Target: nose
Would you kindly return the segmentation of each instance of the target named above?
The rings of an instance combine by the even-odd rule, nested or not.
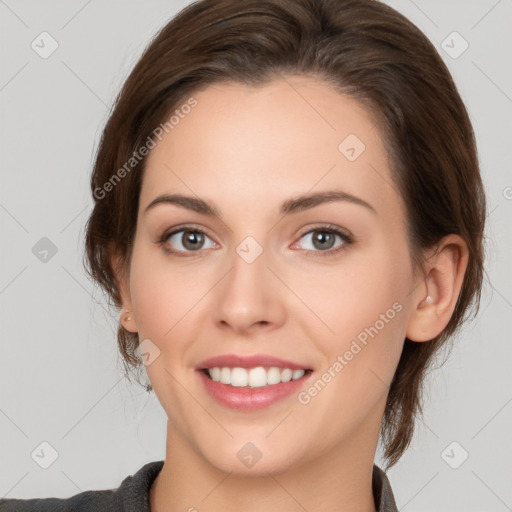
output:
[[[284,300],[284,286],[275,275],[275,270],[271,271],[268,267],[269,259],[265,250],[253,261],[245,258],[243,252],[233,254],[231,268],[216,288],[216,293],[213,299],[216,303],[215,309],[216,323],[220,328],[242,334],[248,334],[263,330],[272,330],[279,327],[285,321],[286,311]]]

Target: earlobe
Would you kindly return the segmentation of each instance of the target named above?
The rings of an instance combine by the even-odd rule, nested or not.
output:
[[[138,331],[136,320],[131,300],[131,296],[129,282],[129,275],[119,256],[116,255],[111,258],[113,268],[116,278],[117,285],[121,299],[121,306],[122,310],[120,316],[120,323],[128,332],[137,333]]]
[[[437,305],[433,296],[427,294],[425,298],[423,291],[423,298],[419,300],[415,299],[413,302],[414,309],[410,318],[406,333],[406,336],[409,340],[419,342],[428,341],[436,337],[442,329],[442,328],[438,331],[439,324],[436,312],[436,307]],[[425,287],[419,287],[423,290]]]
[[[126,330],[133,333],[137,333],[138,331],[136,323],[133,312],[134,311],[126,309],[121,315],[120,320],[120,322]]]
[[[468,252],[466,242],[458,235],[448,235],[440,243],[433,255],[426,262],[426,273],[423,286],[417,284],[411,300],[411,313],[406,332],[407,339],[418,342],[429,341],[437,337],[445,328],[448,324],[455,308],[461,290],[468,261]]]
[[[432,304],[433,302],[434,301],[432,296],[428,295],[427,296],[421,303],[420,303],[418,307],[423,307]]]

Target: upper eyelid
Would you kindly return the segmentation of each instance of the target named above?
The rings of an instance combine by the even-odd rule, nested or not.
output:
[[[201,232],[211,237],[209,230],[201,226],[196,225],[192,224],[187,224],[183,225],[179,225],[164,231],[162,237],[167,237],[173,235],[182,231],[196,231]]]
[[[347,236],[352,236],[350,232],[345,228],[333,224],[327,223],[319,223],[318,225],[314,225],[307,228],[302,232],[300,236],[302,236],[310,232],[323,229],[327,231],[334,231]]]
[[[293,245],[297,244],[297,242],[305,236],[312,233],[316,231],[325,231],[330,232],[337,236],[341,238],[344,244],[349,244],[353,242],[354,238],[351,233],[347,232],[343,228],[335,226],[329,226],[328,224],[324,224],[318,226],[307,229],[299,235],[297,241],[292,244]],[[313,251],[309,249],[305,249],[306,252],[315,252],[328,254],[334,251],[333,250],[321,251]]]

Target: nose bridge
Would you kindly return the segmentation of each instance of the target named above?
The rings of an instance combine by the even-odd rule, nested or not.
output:
[[[271,283],[274,277],[267,267],[270,263],[270,253],[255,237],[248,235],[235,248],[234,253],[230,259],[230,270],[226,276],[217,296],[217,320],[230,325],[237,330],[247,329],[252,325],[258,323],[275,323],[281,321],[281,316],[283,312],[283,304],[278,303],[280,295],[275,283]]]
[[[248,235],[239,243],[235,250],[240,259],[244,261],[247,265],[251,265],[259,259],[267,260],[267,256],[261,258],[265,250],[263,246],[256,238],[251,235]]]
[[[253,236],[248,235],[236,247],[231,262],[231,271],[228,275],[227,293],[249,302],[255,302],[263,295],[269,292],[267,274],[269,272],[267,268],[269,257],[268,251]]]

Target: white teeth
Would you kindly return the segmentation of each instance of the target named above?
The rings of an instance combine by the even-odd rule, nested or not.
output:
[[[235,387],[247,387],[254,388],[288,382],[292,380],[296,380],[304,376],[305,369],[293,370],[287,368],[283,369],[276,367],[265,368],[259,367],[248,369],[237,367],[233,368],[225,367],[215,367],[207,370],[212,380],[225,384],[231,385]]]
[[[220,371],[219,382],[226,384],[231,384],[231,369],[229,368],[221,368]]]
[[[295,380],[300,378],[305,374],[305,370],[299,369],[301,370],[294,370],[292,374],[292,380]]]
[[[275,367],[271,367],[267,372],[267,384],[270,385],[277,384],[281,382],[281,372],[279,368]]]
[[[262,387],[267,385],[267,373],[263,367],[257,367],[249,370],[248,375],[248,383],[249,387],[253,388],[258,387]]]
[[[210,370],[210,375],[213,381],[219,382],[220,381],[221,371],[219,367],[215,367]]]
[[[237,387],[243,387],[247,386],[248,382],[248,373],[245,369],[241,368],[233,368],[231,371],[231,385]]]
[[[283,369],[281,373],[281,381],[284,382],[289,382],[292,378],[293,371],[290,369]]]

